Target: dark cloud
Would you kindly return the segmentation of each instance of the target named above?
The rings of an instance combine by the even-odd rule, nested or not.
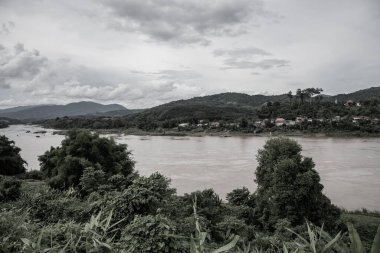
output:
[[[239,61],[232,59],[226,59],[224,62],[226,66],[224,69],[254,69],[259,68],[264,70],[276,67],[281,67],[288,66],[290,61],[278,59],[266,59],[258,61]]]
[[[245,32],[244,24],[253,19],[257,19],[264,16],[270,16],[271,14],[265,11],[261,0],[220,0],[216,1],[206,0],[196,0],[192,1],[176,0],[106,0],[101,2],[109,11],[112,26],[117,29],[129,31],[136,31],[146,35],[151,39],[182,44],[191,43],[196,43],[206,45],[210,43],[209,36],[224,36],[237,35]]]
[[[264,58],[268,56],[273,56],[270,52],[259,48],[251,47],[250,48],[246,48],[227,50],[218,50],[214,51],[214,56],[219,57],[225,57],[224,61],[225,67],[222,69],[261,69],[265,70],[277,67],[282,67],[290,65],[290,61],[282,59],[270,58]],[[254,74],[258,74],[255,71]]]
[[[237,57],[244,58],[251,57],[256,55],[261,56],[271,56],[272,54],[262,49],[253,47],[249,47],[251,48],[245,48],[229,50],[222,50],[224,49],[215,50],[214,53],[215,56],[227,56],[236,58]]]
[[[10,21],[9,21],[2,23],[0,27],[0,34],[9,34],[15,26],[14,22]]]

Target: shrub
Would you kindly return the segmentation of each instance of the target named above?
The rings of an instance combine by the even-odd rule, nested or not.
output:
[[[127,252],[151,253],[178,252],[187,252],[184,247],[184,243],[177,239],[173,237],[176,231],[173,223],[165,217],[161,215],[150,215],[146,216],[138,216],[127,226],[123,232],[122,240],[126,248]]]
[[[114,197],[113,203],[106,208],[110,209],[114,209],[114,217],[117,221],[126,217],[126,221],[132,221],[135,215],[143,215],[154,214],[158,208],[162,207],[165,203],[175,192],[175,190],[169,187],[170,181],[159,173],[155,173],[148,177],[140,177],[134,180],[132,185],[130,186],[120,194]]]
[[[56,223],[60,221],[73,221],[82,222],[87,220],[90,216],[90,207],[88,203],[81,200],[73,196],[68,196],[65,193],[54,190],[50,190],[42,194],[37,195],[32,198],[27,202],[25,207],[29,209],[30,216],[35,220],[46,223]]]
[[[24,179],[40,180],[44,180],[45,178],[45,177],[44,173],[38,170],[30,170],[32,171],[28,171],[21,175],[20,176],[19,178]]]
[[[21,193],[20,186],[21,188],[21,182],[18,180],[12,177],[1,177],[0,175],[0,202],[11,201],[17,200],[20,197]]]

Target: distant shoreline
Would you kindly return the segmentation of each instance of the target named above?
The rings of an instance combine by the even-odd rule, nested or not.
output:
[[[290,131],[285,131],[265,132],[257,133],[237,131],[218,131],[214,130],[196,131],[184,131],[172,130],[150,131],[146,131],[139,129],[134,128],[126,129],[99,129],[77,128],[80,129],[87,130],[95,132],[101,134],[122,134],[126,135],[149,136],[167,136],[176,137],[174,136],[201,137],[211,136],[220,137],[277,137],[281,136],[288,137],[298,137],[321,138],[335,137],[336,138],[380,138],[380,133],[349,132],[312,132]],[[71,129],[64,129],[50,128],[42,125],[36,124],[32,124],[46,129],[50,129],[54,130],[52,134],[58,134],[63,135]],[[27,124],[20,124],[23,125],[29,125]]]
[[[278,131],[274,132],[252,133],[247,133],[236,131],[231,132],[217,131],[203,131],[199,132],[187,131],[176,131],[172,130],[166,131],[146,131],[138,129],[85,129],[87,130],[96,132],[100,134],[122,134],[126,135],[149,136],[167,136],[176,137],[174,136],[201,137],[211,136],[220,137],[276,137],[282,136],[287,137],[298,137],[321,138],[333,137],[338,138],[380,138],[380,134],[374,134],[359,132],[327,132],[323,133],[302,132],[299,131],[295,132],[282,132]],[[55,134],[63,134],[70,129],[53,129],[56,130]]]

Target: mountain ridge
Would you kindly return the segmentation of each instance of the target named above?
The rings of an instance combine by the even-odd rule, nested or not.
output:
[[[79,102],[71,103],[64,105],[41,105],[21,107],[17,107],[5,109],[0,110],[0,117],[5,117],[17,119],[22,120],[45,119],[68,116],[69,117],[73,116],[86,115],[101,113],[105,113],[115,111],[124,111],[127,113],[129,110],[123,106],[118,104],[109,104],[105,105],[98,103],[90,101],[81,101]]]

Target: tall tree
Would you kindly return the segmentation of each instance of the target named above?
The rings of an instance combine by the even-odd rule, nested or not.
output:
[[[15,142],[11,140],[9,140],[6,136],[2,135],[0,137],[0,175],[14,175],[24,173],[26,170],[24,166],[27,163],[21,158],[20,153],[21,149],[19,147],[15,146]]]
[[[285,218],[294,225],[302,224],[305,218],[320,226],[324,221],[331,221],[336,219],[339,214],[339,210],[331,204],[330,200],[322,193],[323,186],[320,182],[320,178],[317,172],[314,168],[314,164],[311,158],[301,156],[302,147],[295,141],[287,138],[274,138],[267,141],[263,149],[259,150],[257,158],[259,164],[256,170],[256,181],[258,185],[256,197],[258,214],[262,217],[260,219],[264,227],[273,228],[277,221]]]

